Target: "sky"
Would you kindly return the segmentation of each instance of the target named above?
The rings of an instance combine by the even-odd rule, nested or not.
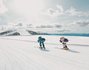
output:
[[[60,26],[59,29],[74,33],[78,32],[81,33],[89,33],[89,8],[88,10],[89,6],[89,0],[0,0],[0,25],[12,25],[20,23],[23,23],[24,25],[31,24],[34,26],[49,25],[58,25]]]

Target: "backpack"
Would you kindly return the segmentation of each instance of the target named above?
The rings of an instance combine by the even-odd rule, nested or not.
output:
[[[69,41],[66,37],[64,40],[64,42],[68,42]]]
[[[43,42],[45,41],[45,38],[42,38]]]

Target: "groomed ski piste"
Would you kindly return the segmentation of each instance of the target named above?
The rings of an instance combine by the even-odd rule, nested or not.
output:
[[[70,48],[69,52],[68,50],[64,50],[60,49],[62,48],[61,42],[60,44],[59,40],[61,36],[54,36],[46,35],[42,35],[42,37],[46,38],[46,43],[45,41],[46,49],[47,50],[41,50],[38,48],[39,46],[37,42],[37,40],[39,36],[40,35],[34,35],[30,36],[1,36],[0,39],[0,70],[89,70],[89,37],[70,36],[63,36],[69,39],[68,47]]]

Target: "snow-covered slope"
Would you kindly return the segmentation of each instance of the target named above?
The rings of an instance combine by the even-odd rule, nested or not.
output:
[[[37,41],[38,35],[36,36],[14,36],[0,37],[0,70],[89,70],[89,38],[87,37],[74,37],[69,36],[67,37],[69,40],[68,46],[70,49],[70,51],[68,51],[60,49],[61,47],[62,49],[62,45],[59,42],[59,40],[60,36],[42,36],[46,38],[46,42],[45,43],[47,50],[45,51],[43,51],[38,48],[38,44]]]

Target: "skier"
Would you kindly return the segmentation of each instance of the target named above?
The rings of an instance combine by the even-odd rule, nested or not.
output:
[[[64,37],[62,37],[61,36],[60,41],[63,45],[63,49],[68,50],[69,49],[66,44],[68,41],[68,39]]]
[[[38,42],[40,46],[41,49],[45,49],[45,48],[44,41],[45,43],[45,38],[42,38],[40,35],[38,38]]]

